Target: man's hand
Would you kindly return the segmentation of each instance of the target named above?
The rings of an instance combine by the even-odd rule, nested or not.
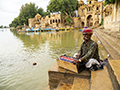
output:
[[[76,56],[76,58],[80,58],[81,54],[79,52]]]
[[[71,62],[74,64],[79,63],[79,60],[75,60]]]
[[[80,60],[75,60],[71,62],[75,64],[83,61],[85,60],[82,58],[78,59]]]

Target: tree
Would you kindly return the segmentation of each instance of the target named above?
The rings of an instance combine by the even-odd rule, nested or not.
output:
[[[43,17],[50,14],[49,12],[44,12],[43,8],[39,8],[38,11],[39,14]]]
[[[23,25],[25,23],[27,26],[28,24],[28,19],[30,18],[34,18],[37,13],[37,11],[38,7],[34,5],[36,4],[35,3],[32,3],[23,5],[22,6],[20,10],[20,13],[18,17],[19,17],[19,25]]]
[[[20,11],[19,16],[14,19],[11,24],[8,25],[11,27],[17,27],[19,24],[19,27],[23,26],[25,22],[26,25],[28,25],[28,19],[30,18],[34,18],[37,13],[38,13],[42,16],[45,16],[50,14],[48,12],[44,12],[42,8],[39,8],[38,10],[38,6],[35,5],[35,3],[29,3],[31,4],[26,3],[25,5],[22,5]]]
[[[19,25],[18,20],[18,16],[16,19],[15,17],[11,24],[8,25],[11,27],[15,27],[15,28]]]
[[[50,0],[49,5],[47,7],[47,11],[51,13],[56,12],[60,12],[64,20],[65,19],[67,22],[64,24],[71,25],[73,23],[72,18],[72,14],[73,16],[74,12],[76,9],[78,1],[76,0]]]
[[[1,25],[0,28],[3,28],[3,25]]]
[[[105,4],[112,4],[110,3],[114,4],[117,0],[105,0]]]

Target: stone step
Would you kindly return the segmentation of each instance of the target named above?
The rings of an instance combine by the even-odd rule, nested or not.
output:
[[[120,90],[120,60],[109,60],[108,70],[110,75],[111,79],[112,82],[115,90]]]
[[[90,90],[90,83],[89,79],[77,78],[78,77],[74,78],[74,80],[73,85],[71,90]]]
[[[91,90],[114,90],[110,77],[108,72],[107,67],[103,67],[105,68],[103,70],[91,71]]]
[[[120,55],[117,53],[120,51],[116,51],[113,47],[115,47],[109,44],[111,43],[107,43],[110,41],[108,39],[106,42],[106,38],[103,36],[101,32],[98,32],[98,30],[94,30],[94,32],[97,36],[98,38],[102,43],[102,44],[109,53],[113,59],[119,60],[120,59]]]
[[[104,31],[100,31],[102,32],[106,34],[107,34],[107,37],[108,35],[110,39],[120,46],[120,43],[117,42],[120,42],[120,39],[116,38],[117,37],[112,36],[108,33]],[[115,33],[118,34],[120,35],[120,31],[119,33]]]
[[[49,82],[50,88],[57,88],[57,86],[58,86],[60,82],[71,84],[73,84],[74,78],[75,77],[86,78],[84,79],[88,78],[87,79],[89,78],[90,80],[90,71],[86,70],[86,69],[79,73],[75,73],[60,67],[59,67],[57,63],[56,63],[49,69],[48,73],[49,77]]]
[[[72,86],[71,84],[68,84],[60,82],[58,86],[55,90],[71,90]]]
[[[116,52],[120,55],[120,40],[113,37],[102,32],[98,31],[99,34],[100,32],[103,38],[104,36],[104,38],[109,44],[109,46],[110,44],[112,48],[113,47]]]

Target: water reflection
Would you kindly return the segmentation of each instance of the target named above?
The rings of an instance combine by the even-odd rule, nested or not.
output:
[[[32,46],[33,50],[35,48],[40,48],[41,46],[42,45],[46,43],[46,42],[50,45],[48,45],[50,49],[50,51],[54,51],[55,53],[53,54],[59,54],[59,55],[63,53],[67,53],[67,54],[71,55],[79,49],[75,49],[77,48],[81,45],[82,41],[82,36],[81,32],[77,31],[71,31],[69,32],[53,32],[49,33],[45,32],[41,33],[42,32],[31,32],[27,33],[29,32],[25,33],[26,32],[14,33],[14,35],[15,35],[23,42],[25,47],[29,47],[30,49]]]

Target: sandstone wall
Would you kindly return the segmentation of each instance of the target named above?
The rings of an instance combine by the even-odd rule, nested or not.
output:
[[[119,1],[113,5],[113,10],[111,15],[104,17],[104,28],[107,29],[111,29],[111,31],[120,31],[120,1]]]
[[[74,25],[73,26],[77,28],[80,28],[80,18],[79,17],[75,17],[73,18],[74,22]]]
[[[111,15],[110,15],[104,18],[104,28],[107,29],[111,29],[111,23],[112,19],[111,21]]]

